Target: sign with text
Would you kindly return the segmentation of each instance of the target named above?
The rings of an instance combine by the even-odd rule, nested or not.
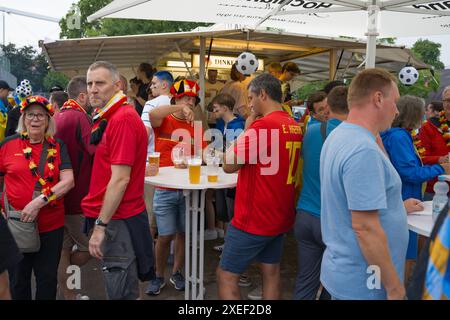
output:
[[[231,69],[232,65],[236,62],[237,56],[219,56],[211,55],[209,58],[209,62],[207,66],[210,69]],[[192,57],[192,67],[197,68],[200,66],[200,55],[198,54],[193,54]],[[259,64],[258,71],[263,71],[264,69],[264,59],[258,59]],[[207,56],[205,56],[205,61],[207,60]]]

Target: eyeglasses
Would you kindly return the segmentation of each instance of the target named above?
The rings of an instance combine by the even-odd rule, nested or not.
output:
[[[26,119],[29,120],[34,120],[32,119],[37,118],[37,120],[41,121],[45,118],[46,114],[40,113],[26,113],[25,116]]]
[[[445,105],[450,105],[450,99],[445,99],[441,102]]]

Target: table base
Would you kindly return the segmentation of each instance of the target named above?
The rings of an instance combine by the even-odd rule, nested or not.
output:
[[[204,286],[203,282],[204,276],[204,247],[205,199],[206,190],[184,190],[183,192],[185,197],[186,209],[185,257],[185,300],[203,300],[204,296]],[[198,230],[198,219],[200,219],[200,230]]]

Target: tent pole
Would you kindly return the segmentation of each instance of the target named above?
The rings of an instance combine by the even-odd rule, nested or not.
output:
[[[365,68],[375,68],[376,52],[376,44],[377,36],[379,35],[378,30],[378,21],[380,9],[377,0],[372,0],[372,5],[368,6],[368,29],[366,34],[367,38],[366,51],[366,63]]]
[[[199,73],[200,99],[201,99],[200,103],[202,111],[205,112],[205,72],[206,66],[205,62],[206,48],[206,41],[205,37],[200,37],[200,60]]]
[[[189,73],[191,78],[192,78],[193,80],[194,76],[191,69],[188,65],[185,59],[178,43],[176,42],[175,41],[175,46],[180,56],[180,57],[185,65],[185,67]]]

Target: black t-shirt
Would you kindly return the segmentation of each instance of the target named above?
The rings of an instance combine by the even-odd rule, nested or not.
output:
[[[149,86],[150,86],[150,83],[146,84],[145,85],[144,83],[140,85],[139,90],[137,96],[143,99],[147,102],[148,100],[148,95],[147,91]],[[135,107],[137,112],[141,117],[144,106],[139,103],[140,102],[136,100],[135,103],[136,103]]]
[[[9,110],[8,112],[8,116],[7,123],[5,131],[5,138],[12,135],[16,134],[16,131],[18,126],[20,115],[21,115],[19,106],[15,106],[15,107]]]
[[[19,250],[13,237],[2,214],[0,214],[0,274],[6,270],[15,266],[23,257]]]

